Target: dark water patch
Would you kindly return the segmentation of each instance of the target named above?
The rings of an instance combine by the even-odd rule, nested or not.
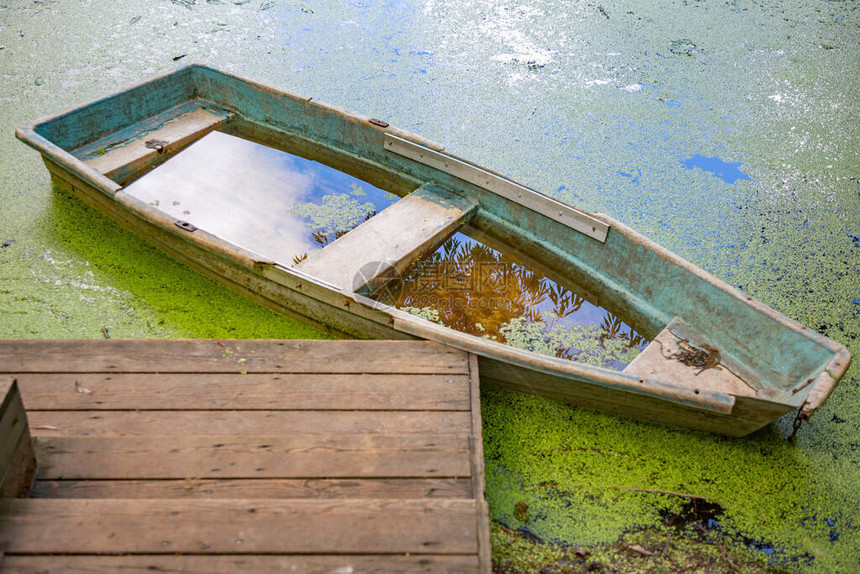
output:
[[[766,555],[770,567],[808,565],[815,559],[809,553],[791,554],[769,542],[759,540],[739,534],[725,531],[719,523],[724,514],[724,509],[718,504],[707,500],[693,499],[685,503],[679,510],[673,511],[665,510],[661,513],[664,525],[671,528],[684,535],[708,544],[719,544],[721,540],[730,540],[735,544],[741,545],[751,550]],[[830,541],[835,542],[839,537],[839,533],[831,530]],[[806,526],[806,521],[801,521],[801,526]],[[835,523],[828,521],[831,526]]]
[[[733,184],[738,180],[746,180],[753,181],[751,177],[741,171],[740,168],[743,162],[728,162],[723,160],[718,157],[709,157],[699,154],[694,154],[691,158],[681,161],[682,165],[687,169],[691,169],[698,168],[713,174],[729,184]]]
[[[451,236],[435,251],[409,268],[400,281],[381,290],[374,296],[388,304],[462,332],[550,356],[621,370],[646,347],[649,342],[624,320],[596,303],[588,292],[550,277],[518,258],[476,239],[477,231],[467,228]]]
[[[271,260],[287,265],[296,263],[374,215],[395,201],[397,196],[329,166],[224,133],[214,131],[128,186],[124,191],[152,205],[171,216]]]
[[[692,40],[686,39],[680,39],[670,42],[669,51],[673,54],[677,55],[692,56],[701,51]]]
[[[639,184],[642,173],[642,169],[634,169],[636,170],[624,171],[618,170],[616,173],[621,176],[630,179],[631,183],[635,184]]]
[[[710,532],[718,527],[718,519],[724,512],[721,506],[713,502],[697,499],[687,501],[678,511],[664,511],[662,516],[664,524],[677,530],[684,530],[692,533],[701,540],[710,539]]]

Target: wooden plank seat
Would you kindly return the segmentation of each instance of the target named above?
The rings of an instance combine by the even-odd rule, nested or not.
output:
[[[402,272],[414,261],[449,235],[459,226],[466,222],[478,207],[476,202],[457,196],[436,184],[425,184],[419,188],[321,250],[313,254],[296,267],[304,273],[347,291],[359,291],[373,287],[375,283]]]
[[[485,499],[476,357],[435,343],[416,341],[257,341],[113,340],[0,341],[0,382],[16,378],[30,421],[40,473],[27,498],[0,500],[0,573],[124,571],[193,572],[489,572],[489,526]]]
[[[706,389],[725,393],[736,396],[772,396],[776,391],[766,391],[752,372],[742,364],[709,345],[705,337],[680,321],[676,318],[666,326],[644,350],[625,368],[624,373],[645,378],[671,380],[678,384],[685,384],[697,390]],[[689,372],[694,372],[695,378],[690,380]]]
[[[231,115],[227,111],[202,101],[192,101],[162,113],[78,148],[72,153],[91,167],[118,183],[123,184],[164,161],[169,157],[220,126]]]

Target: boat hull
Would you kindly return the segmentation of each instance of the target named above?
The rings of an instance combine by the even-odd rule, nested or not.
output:
[[[312,325],[335,337],[379,339],[413,339],[418,338],[394,327],[390,315],[361,305],[350,298],[337,295],[308,283],[292,288],[267,277],[261,270],[254,270],[203,248],[131,212],[96,188],[46,157],[45,162],[55,186],[72,193],[170,256],[228,287],[268,307]],[[598,384],[594,380],[573,378],[551,373],[543,373],[490,356],[481,356],[480,370],[484,384],[526,393],[569,404],[668,425],[688,428],[726,436],[741,437],[760,429],[791,410],[791,406],[754,399],[736,400],[730,413],[721,413]],[[443,342],[476,351],[455,341],[449,340]],[[361,306],[361,315],[356,312]]]
[[[482,382],[568,403],[661,423],[730,436],[745,436],[794,409],[806,419],[825,401],[851,360],[846,349],[746,296],[609,217],[583,213],[442,151],[441,146],[371,120],[206,67],[192,66],[17,130],[18,137],[41,152],[55,184],[75,194],[176,259],[267,306],[316,326],[335,336],[386,339],[425,338],[467,350],[481,357]],[[339,279],[326,279],[323,265],[311,275],[241,248],[203,230],[190,231],[169,215],[123,191],[127,184],[214,129],[326,163],[411,200],[396,203],[399,214],[426,203],[444,222],[398,252],[396,264],[402,267],[464,220],[497,236],[559,276],[574,276],[586,288],[619,304],[654,336],[696,342],[702,348],[721,350],[708,373],[677,369],[677,364],[653,346],[622,372],[551,358],[458,332],[370,299]],[[355,251],[348,234],[321,251],[340,249],[346,265]],[[391,225],[381,215],[357,227]]]

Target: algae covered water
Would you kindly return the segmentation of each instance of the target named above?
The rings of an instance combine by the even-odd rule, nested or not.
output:
[[[166,257],[71,196],[53,191],[39,155],[14,140],[14,127],[196,60],[385,121],[439,142],[450,151],[586,210],[606,213],[808,327],[847,345],[860,357],[860,145],[860,33],[858,2],[636,0],[628,2],[438,0],[334,3],[270,0],[44,1],[0,0],[0,335],[7,337],[101,337],[103,326],[115,337],[320,337],[324,334],[260,307]],[[482,401],[488,497],[493,520],[546,539],[579,546],[614,542],[626,531],[663,527],[665,516],[679,514],[693,495],[722,507],[717,521],[733,553],[750,547],[772,565],[812,572],[850,572],[860,561],[860,361],[856,361],[822,410],[788,443],[792,420],[784,419],[744,440],[731,440],[634,421],[484,387]]]

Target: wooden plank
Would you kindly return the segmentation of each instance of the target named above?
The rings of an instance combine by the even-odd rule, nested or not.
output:
[[[489,512],[485,492],[484,454],[482,432],[480,385],[478,357],[470,352],[469,356],[470,378],[471,419],[471,437],[473,446],[471,456],[473,491],[476,502],[477,521],[476,528],[478,540],[478,553],[480,560],[480,571],[484,574],[490,574],[492,565],[491,554]]]
[[[158,340],[154,339],[66,340],[0,340],[0,373],[54,372],[69,373],[105,372],[214,373],[222,372],[337,373],[381,373],[468,374],[466,353],[436,343],[420,341],[386,341],[244,340]]]
[[[400,273],[404,272],[413,261],[449,235],[477,209],[477,203],[457,196],[434,184],[425,184],[417,190],[390,206],[374,217],[360,225],[325,248],[314,253],[296,267],[300,271],[349,292],[361,290],[366,285],[372,286],[377,280],[390,279]]]
[[[37,464],[32,440],[27,429],[19,439],[18,444],[3,477],[0,477],[0,498],[11,497],[21,497],[28,496],[34,481],[37,470]]]
[[[647,347],[624,369],[624,373],[639,377],[672,382],[676,385],[722,392],[733,395],[754,396],[765,389],[753,373],[747,373],[746,380],[737,375],[748,370],[726,357],[719,356],[718,365],[704,369],[685,365],[674,357],[682,351],[681,344],[682,340],[699,349],[706,349],[709,345],[701,342],[702,337],[676,319],[663,329]]]
[[[0,480],[8,468],[21,436],[27,427],[27,420],[20,394],[15,380],[10,377],[0,377]]]
[[[203,478],[395,477],[465,477],[470,475],[469,444],[467,435],[320,435],[284,434],[276,436],[215,436],[39,437],[34,441],[42,479],[89,479],[178,478],[194,477]]]
[[[304,574],[358,574],[383,572],[393,574],[424,574],[428,573],[461,574],[478,572],[478,557],[473,555],[414,555],[368,555],[310,556],[294,555],[238,556],[234,555],[208,556],[175,556],[143,555],[108,556],[6,556],[0,564],[0,574],[57,574],[89,574],[105,572],[128,574],[157,572],[174,574],[256,574],[266,572],[300,572]]]
[[[24,405],[30,413],[40,410],[111,410],[134,409],[148,410],[227,409],[260,409],[395,410],[452,410],[467,411],[469,407],[468,376],[459,374],[444,376],[419,374],[407,375],[376,374],[372,376],[360,374],[249,374],[240,376],[229,374],[83,374],[22,374],[17,377]],[[78,387],[93,393],[79,392]]]
[[[36,469],[36,465],[30,435],[28,431],[28,422],[16,381],[9,377],[0,377],[0,498],[22,496],[29,490]]]
[[[313,436],[336,434],[440,434],[467,434],[472,432],[469,412],[427,411],[208,411],[32,411],[29,416],[33,437],[78,436],[136,436],[159,435],[163,436],[200,435],[274,435],[289,434]]]
[[[523,186],[499,175],[443,152],[430,149],[424,146],[390,134],[385,134],[385,149],[452,175],[498,195],[570,227],[601,242],[605,242],[609,227],[606,223],[585,212]]]
[[[116,141],[117,135],[113,134],[107,139],[87,146],[86,150],[75,151],[88,165],[111,179],[126,180],[136,172],[159,163],[220,126],[227,115],[219,110],[210,110],[197,107],[165,121],[159,125],[147,125],[128,133],[128,140]]]
[[[478,550],[475,533],[476,509],[473,500],[289,500],[193,500],[109,499],[93,500],[9,499],[0,501],[0,545],[7,554],[34,553],[183,553],[206,554],[241,553],[436,553],[473,553]]]
[[[362,498],[366,499],[441,498],[472,498],[472,485],[470,480],[465,478],[375,479],[344,479],[310,478],[306,479],[245,479],[237,480],[223,479],[217,480],[197,479],[173,480],[38,480],[29,495],[33,498],[215,498],[221,499],[244,498]]]

